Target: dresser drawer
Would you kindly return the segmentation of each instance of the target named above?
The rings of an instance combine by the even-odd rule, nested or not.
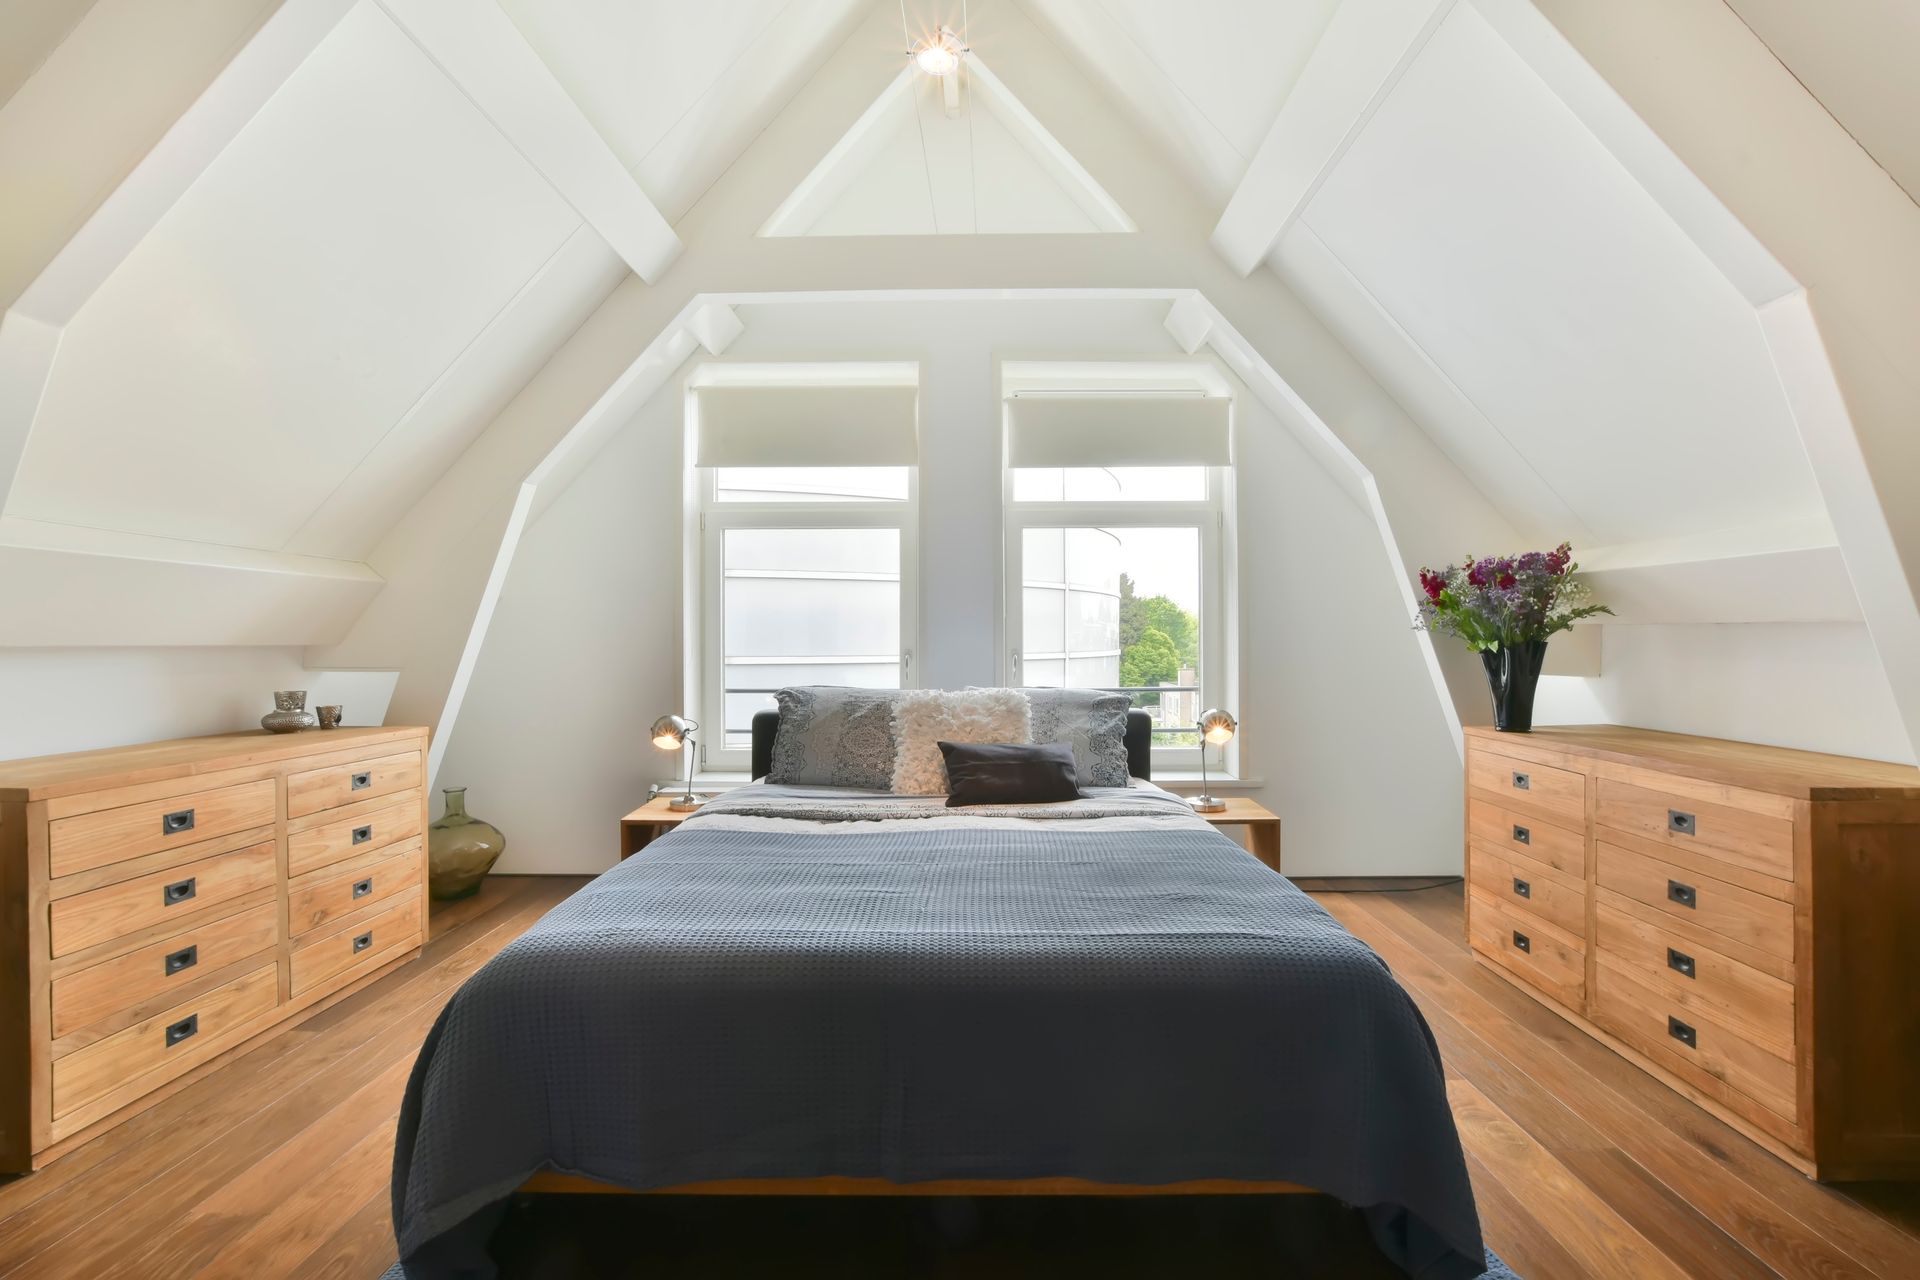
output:
[[[423,781],[420,753],[410,751],[356,761],[345,764],[289,774],[287,781],[287,811],[289,819],[300,817],[327,809],[420,787]]]
[[[328,822],[288,834],[289,875],[297,877],[358,854],[368,853],[421,833],[423,814],[420,792],[413,790],[401,794],[396,803],[365,813]]]
[[[356,967],[391,958],[421,943],[421,918],[418,888],[403,893],[391,907],[368,919],[303,935],[292,956],[292,995],[299,997]]]
[[[1511,908],[1477,888],[1470,889],[1471,940],[1474,949],[1570,1008],[1578,1012],[1584,1004],[1585,982],[1584,948],[1579,939],[1523,911]]]
[[[58,877],[256,827],[269,827],[275,822],[276,784],[271,778],[55,819],[48,823],[49,875]]]
[[[1554,816],[1577,828],[1583,828],[1586,820],[1586,777],[1582,773],[1498,755],[1476,744],[1468,752],[1467,770],[1469,786],[1501,797],[1502,802],[1529,811]]]
[[[1583,829],[1561,826],[1475,797],[1468,800],[1469,832],[1473,839],[1490,847],[1524,855],[1548,864],[1579,881],[1586,878],[1586,837]]]
[[[273,948],[278,938],[278,904],[268,902],[230,916],[193,927],[120,956],[55,979],[51,985],[52,1034],[56,1039],[144,1002],[167,999],[167,992],[185,988],[211,973]]]
[[[1790,1057],[1796,1042],[1793,985],[1603,902],[1595,906],[1595,952],[1600,959],[1631,971],[1639,980],[1689,1011],[1733,1024]]]
[[[1683,1007],[1642,982],[1614,963],[1602,963],[1596,968],[1593,1019],[1689,1083],[1720,1082],[1790,1122],[1797,1119],[1796,1078],[1793,1062],[1710,1016]]]
[[[1602,841],[1597,845],[1597,884],[1649,906],[1679,922],[1715,933],[1781,958],[1794,959],[1792,905]]]
[[[1520,856],[1509,857],[1477,845],[1470,852],[1470,884],[1508,906],[1548,921],[1572,936],[1584,938],[1586,934],[1586,893],[1584,883],[1571,881],[1553,869]]]
[[[1603,776],[1598,781],[1597,823],[1601,828],[1620,831],[1678,851],[1788,881],[1794,879],[1792,819],[1774,812],[1783,802],[1778,798],[1726,788],[1717,789],[1725,803],[1712,802]]]
[[[421,841],[417,836],[398,846],[392,856],[370,864],[361,863],[338,873],[324,872],[308,877],[304,883],[289,886],[288,917],[290,934],[297,936],[394,897],[421,884]]]
[[[201,911],[275,884],[278,872],[274,843],[267,842],[139,877],[55,901],[49,907],[51,954],[57,957]]]
[[[248,1022],[271,1011],[277,1003],[278,973],[275,964],[267,964],[193,1000],[186,1001],[55,1061],[52,1067],[52,1113],[58,1117],[96,1100],[118,1088],[137,1082],[149,1090],[205,1060]]]

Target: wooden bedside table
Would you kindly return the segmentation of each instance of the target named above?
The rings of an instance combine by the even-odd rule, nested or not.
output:
[[[697,811],[674,811],[669,808],[670,797],[664,795],[653,798],[620,819],[620,856],[622,861],[642,848],[654,838],[673,828]]]
[[[1245,826],[1248,830],[1248,847],[1252,855],[1277,872],[1281,869],[1282,819],[1257,802],[1243,797],[1224,797],[1226,807],[1223,811],[1198,814],[1212,826]]]

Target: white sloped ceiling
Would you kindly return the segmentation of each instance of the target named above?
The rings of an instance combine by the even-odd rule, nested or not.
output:
[[[575,232],[580,219],[376,5],[355,8],[80,311],[66,332],[9,504],[10,516],[266,550],[286,549],[310,518]],[[303,551],[348,557],[365,551],[360,529],[348,528]],[[362,513],[364,526],[382,532],[411,494],[395,493],[386,510]],[[451,438],[427,477],[428,482],[468,441]]]
[[[1557,501],[1600,544],[1640,542],[1819,518],[1824,509],[1752,307],[1659,206],[1469,4],[1454,8],[1358,134],[1290,234],[1317,236],[1350,276],[1358,304],[1378,307],[1475,410],[1477,418],[1422,413],[1430,429],[1522,528]]]

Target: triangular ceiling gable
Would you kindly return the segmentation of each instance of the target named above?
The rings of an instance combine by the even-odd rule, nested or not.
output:
[[[760,230],[765,237],[1130,232],[1136,227],[1114,200],[975,55],[962,65],[956,108],[948,110],[943,82],[906,67],[795,189]]]

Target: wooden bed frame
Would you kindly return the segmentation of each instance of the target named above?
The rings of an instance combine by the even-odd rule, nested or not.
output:
[[[689,1183],[638,1191],[576,1175],[547,1172],[537,1173],[519,1188],[523,1194],[602,1194],[716,1196],[1156,1196],[1316,1194],[1315,1189],[1291,1183],[1204,1179],[1156,1185],[1105,1183],[1074,1177],[1049,1177],[1025,1179],[957,1179],[898,1184],[884,1179],[831,1176],[807,1178],[732,1179]]]
[[[731,1179],[696,1182],[638,1191],[572,1174],[545,1171],[533,1176],[519,1188],[522,1194],[609,1194],[710,1196],[1159,1196],[1319,1194],[1312,1188],[1286,1182],[1203,1179],[1155,1185],[1106,1183],[1075,1177],[1047,1177],[1024,1179],[950,1179],[901,1184],[880,1178],[840,1177]],[[1132,710],[1128,715],[1126,740],[1131,775],[1149,779],[1151,722],[1147,712]],[[752,774],[757,778],[769,772],[778,711],[756,712],[752,724]]]

